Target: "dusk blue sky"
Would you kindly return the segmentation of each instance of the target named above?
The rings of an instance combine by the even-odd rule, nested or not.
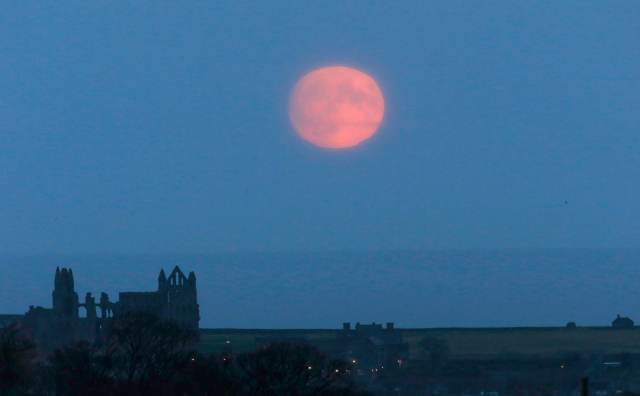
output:
[[[637,248],[640,235],[640,1],[544,1],[534,2],[408,1],[118,2],[96,1],[42,2],[16,1],[3,4],[0,16],[0,253],[5,257],[56,254],[164,254],[461,249],[550,248]],[[345,64],[362,69],[377,80],[385,96],[386,116],[376,136],[353,150],[329,151],[316,148],[295,136],[286,113],[290,91],[299,77],[316,67]],[[304,276],[327,276],[319,265]]]
[[[640,236],[640,45],[640,4],[634,1],[500,2],[232,2],[93,2],[12,2],[4,5],[0,18],[0,187],[0,251],[9,253],[152,252],[422,248],[577,247],[634,247]],[[377,79],[386,97],[386,120],[376,137],[354,150],[335,152],[320,150],[296,138],[287,118],[287,98],[296,79],[314,67],[335,64],[358,66]]]

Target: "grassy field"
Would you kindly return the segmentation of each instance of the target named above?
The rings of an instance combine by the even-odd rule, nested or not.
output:
[[[495,328],[459,329],[398,329],[403,335],[404,340],[409,343],[411,354],[417,353],[419,341],[426,336],[440,337],[448,342],[453,358],[490,358],[499,356],[548,356],[572,353],[640,353],[640,328],[632,329],[622,329],[587,327],[573,329],[557,328]],[[266,330],[202,329],[200,349],[204,352],[220,352],[226,350],[237,352],[243,352],[255,349],[259,338],[274,338],[296,340],[305,340],[318,343],[335,337],[339,334],[339,330]]]
[[[453,357],[492,357],[498,355],[517,355],[540,356],[561,355],[571,353],[640,353],[640,329],[586,328],[567,329],[563,328],[512,328],[508,329],[445,329],[423,330],[408,330],[403,332],[403,336],[410,345],[412,351],[416,350],[419,342],[425,335],[429,335],[445,339],[448,343]]]

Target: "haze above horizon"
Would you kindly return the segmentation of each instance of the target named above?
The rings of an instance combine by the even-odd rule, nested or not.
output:
[[[50,306],[54,272],[57,265],[73,268],[78,294],[108,292],[115,301],[120,291],[155,291],[160,268],[167,270],[178,264],[185,271],[196,271],[202,327],[247,328],[339,328],[342,322],[394,322],[401,327],[563,326],[571,320],[581,325],[608,326],[617,313],[637,319],[640,308],[636,285],[640,282],[640,249],[538,250],[453,251],[301,254],[131,255],[46,256],[14,258],[0,257],[1,262],[7,264],[0,279],[0,313],[24,313],[30,305]]]

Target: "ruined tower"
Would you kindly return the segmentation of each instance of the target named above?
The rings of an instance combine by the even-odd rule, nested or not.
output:
[[[159,292],[163,292],[166,291],[167,287],[167,280],[166,275],[163,268],[162,268],[158,277],[158,290]]]
[[[73,273],[71,269],[63,268],[56,268],[54,284],[54,289],[52,294],[53,302],[53,311],[58,317],[74,318],[72,319],[78,318],[78,306],[79,302],[78,295],[75,291]]]
[[[123,314],[127,312],[144,312],[153,314],[165,320],[173,320],[186,327],[197,330],[199,325],[199,307],[197,300],[196,278],[194,272],[190,273],[187,278],[177,265],[167,277],[164,270],[161,270],[158,276],[158,287],[156,291],[150,292],[122,292],[119,296],[119,302],[115,304],[116,314]]]
[[[199,307],[197,300],[196,278],[194,273],[190,272],[187,278],[178,266],[177,265],[166,279],[165,274],[162,270],[159,276],[159,287],[158,291],[162,296],[164,303],[164,318],[173,320],[184,325],[189,328],[198,329],[199,323]]]

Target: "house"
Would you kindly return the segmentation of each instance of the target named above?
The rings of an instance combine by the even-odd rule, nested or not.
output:
[[[612,322],[612,327],[619,328],[633,328],[634,326],[634,321],[628,317],[623,317],[618,314],[616,318]]]

